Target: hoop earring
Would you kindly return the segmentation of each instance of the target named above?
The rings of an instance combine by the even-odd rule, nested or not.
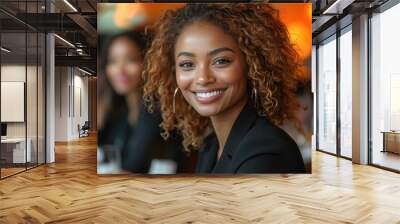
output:
[[[255,107],[259,106],[258,105],[258,100],[257,102],[258,94],[257,90],[254,86],[252,89],[251,97],[253,101]]]
[[[173,99],[173,112],[174,114],[176,110],[175,107],[175,99],[178,92],[179,88],[176,88],[174,92]]]

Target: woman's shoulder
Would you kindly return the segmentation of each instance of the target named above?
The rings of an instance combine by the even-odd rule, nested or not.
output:
[[[299,151],[298,147],[296,143],[285,131],[266,119],[262,117],[258,117],[256,121],[252,127],[251,127],[241,143],[241,146],[252,146],[256,149],[261,150],[266,152],[277,153],[284,153],[292,151]]]
[[[240,143],[235,157],[238,158],[236,165],[238,172],[272,172],[291,173],[304,172],[304,163],[299,149],[295,141],[283,130],[270,122],[266,118],[259,117]]]

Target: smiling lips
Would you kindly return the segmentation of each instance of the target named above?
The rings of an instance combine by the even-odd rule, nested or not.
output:
[[[130,79],[127,75],[123,74],[121,75],[120,75],[116,78],[117,82],[121,85],[127,85],[130,81]]]
[[[197,101],[202,104],[208,104],[212,103],[216,101],[222,96],[226,89],[216,89],[214,90],[209,90],[193,91],[194,94]]]

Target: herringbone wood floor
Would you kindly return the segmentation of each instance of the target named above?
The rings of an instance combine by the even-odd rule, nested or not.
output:
[[[0,181],[0,223],[178,223],[374,223],[400,223],[400,175],[368,166],[352,165],[351,162],[318,152],[313,152],[313,175],[266,175],[210,177],[162,177],[100,176],[96,175],[96,139],[91,137],[67,144],[58,144],[56,148],[56,163],[40,167],[4,180]]]

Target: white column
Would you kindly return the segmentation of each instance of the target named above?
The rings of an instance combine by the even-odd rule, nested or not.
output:
[[[357,18],[353,19],[352,30],[353,31],[352,38],[352,68],[353,72],[352,87],[352,93],[353,97],[352,102],[352,159],[354,163],[361,164],[368,164],[368,38],[368,15],[364,14]]]
[[[47,34],[46,39],[46,50],[47,48],[46,56],[47,66],[46,77],[47,93],[46,91],[47,99],[47,106],[46,110],[47,114],[46,121],[47,119],[46,132],[46,141],[47,145],[46,152],[46,163],[51,163],[55,161],[55,148],[54,144],[55,128],[55,68],[55,57],[54,50],[55,46],[54,41],[54,34]]]
[[[50,163],[55,162],[55,147],[54,143],[55,129],[55,45],[54,34],[50,33],[46,35],[46,163]],[[54,6],[49,0],[46,4],[47,12],[54,12]]]

